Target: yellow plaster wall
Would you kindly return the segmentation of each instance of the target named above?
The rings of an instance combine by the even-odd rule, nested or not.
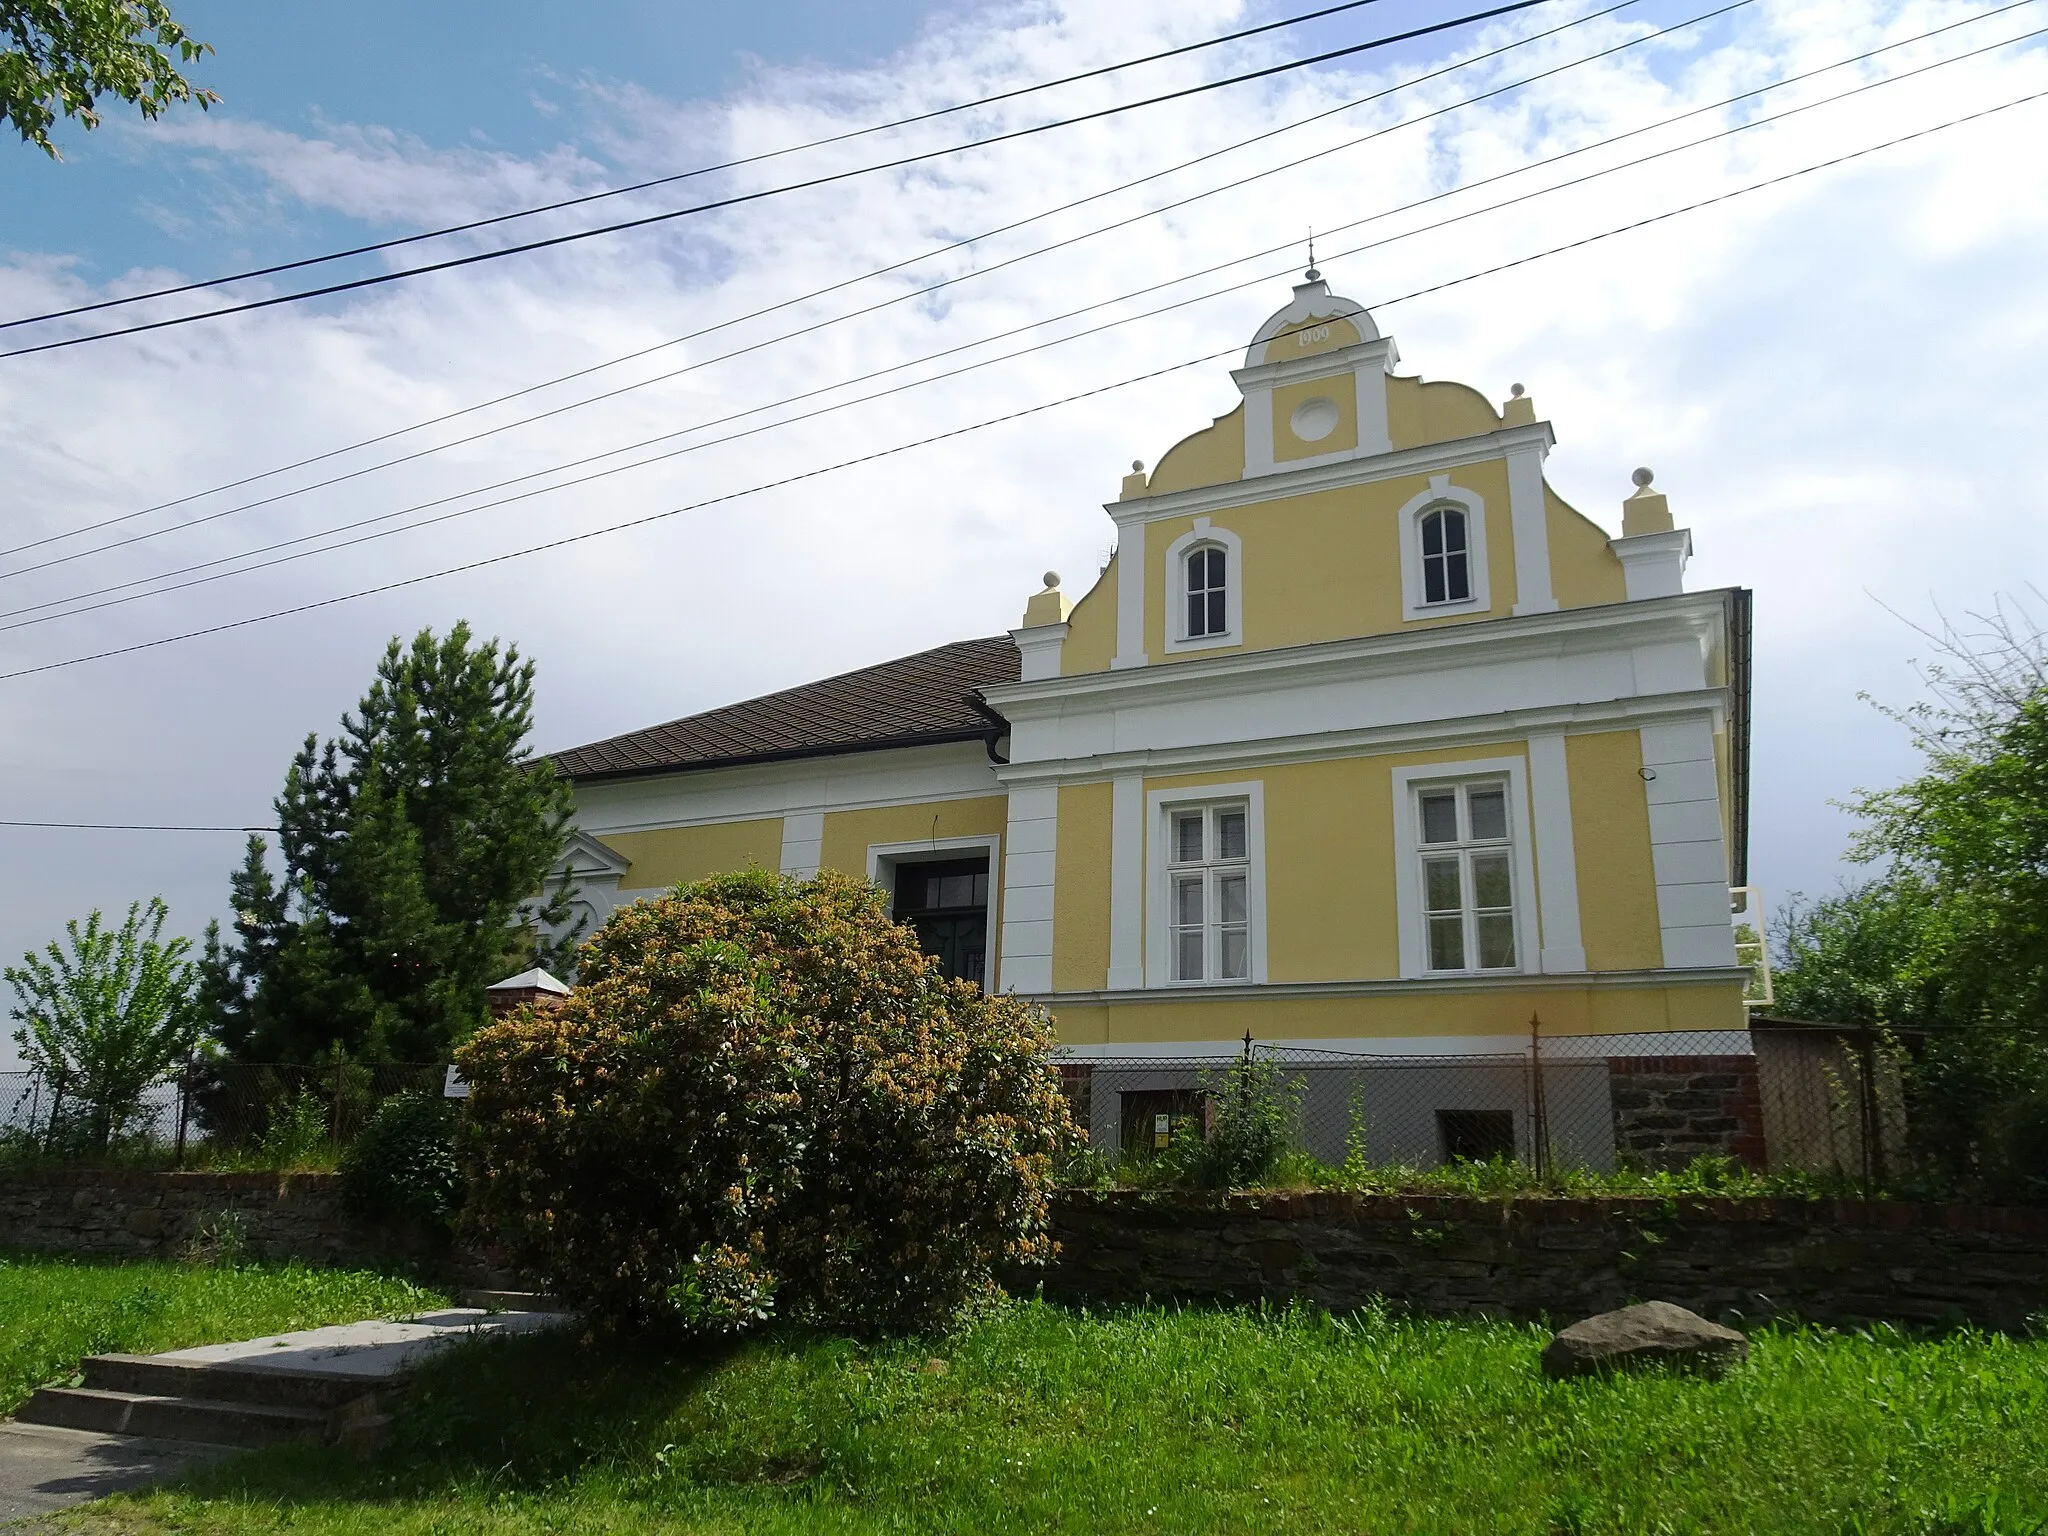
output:
[[[1490,609],[1416,621],[1403,620],[1398,510],[1429,485],[1428,475],[1417,475],[1317,492],[1210,514],[1211,526],[1235,532],[1243,542],[1243,618],[1246,649],[1280,647],[1508,615],[1516,599],[1512,527],[1505,460],[1491,460],[1451,470],[1450,484],[1479,493],[1486,505]],[[1195,525],[1192,516],[1159,519],[1146,525],[1147,648],[1155,661],[1180,661],[1218,654],[1216,650],[1167,652],[1166,549]]]
[[[1061,673],[1067,675],[1108,670],[1115,654],[1117,621],[1116,560],[1115,556],[1069,614],[1069,632],[1061,648]]]
[[[1357,403],[1353,372],[1349,368],[1330,376],[1293,383],[1275,389],[1272,394],[1274,459],[1277,463],[1353,449],[1358,445]],[[1304,402],[1318,398],[1328,398],[1338,410],[1337,426],[1325,437],[1312,442],[1297,438],[1290,425],[1292,413]]]
[[[914,803],[851,811],[828,812],[824,818],[820,864],[866,878],[868,871],[868,848],[874,844],[909,843],[928,839],[1002,834],[1007,828],[1007,799],[1002,795],[956,800]]]
[[[716,874],[758,867],[772,872],[780,869],[783,821],[773,818],[610,834],[599,840],[632,863],[620,880],[620,889],[631,890],[666,887]]]
[[[1241,402],[1237,408],[1215,420],[1212,426],[1182,439],[1164,454],[1154,468],[1147,486],[1151,495],[1240,480],[1244,470],[1244,408]]]
[[[1625,598],[1625,575],[1620,561],[1609,546],[1607,532],[1567,503],[1546,485],[1545,490],[1546,523],[1550,549],[1553,593],[1561,607],[1569,608],[1622,602]]]
[[[1544,1036],[1679,1030],[1734,1030],[1747,1025],[1739,983],[1597,987],[1509,987],[1342,998],[1207,999],[1191,993],[1164,994],[1131,1003],[1052,1003],[1060,1041],[1068,1045],[1143,1044],[1172,1041],[1218,1042],[1241,1039],[1246,1030],[1262,1040],[1495,1035],[1507,1051],[1526,1047],[1532,1014],[1540,1020]]]
[[[1110,950],[1110,857],[1112,818],[1112,785],[1103,783],[1061,786],[1058,794],[1053,939],[1053,986],[1060,991],[1093,990],[1106,987]]]
[[[1663,963],[1639,733],[1634,730],[1567,736],[1566,745],[1582,934],[1589,970],[1653,969]]]
[[[1469,386],[1447,381],[1426,382],[1418,377],[1390,375],[1387,381],[1389,435],[1393,448],[1398,450],[1490,433],[1501,427],[1501,417],[1484,395]]]

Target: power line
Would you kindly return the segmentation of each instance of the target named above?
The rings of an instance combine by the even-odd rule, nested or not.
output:
[[[384,513],[149,576],[1,612],[1,632],[35,626],[259,571],[563,490],[928,385],[1258,285],[1284,273],[1268,273],[1134,315],[880,391],[648,458],[340,543],[42,617],[21,617],[330,537],[572,469],[826,394],[1120,303],[1272,254],[1285,246],[1269,248],[1001,332],[648,439]],[[1942,59],[1577,177],[1338,252],[1331,259],[1353,256],[1681,153],[2043,35],[2045,27]],[[1369,224],[1618,143],[1925,39],[1929,33],[1776,81],[1744,93],[1328,229],[1330,235]]]
[[[0,827],[11,828],[214,833],[257,833],[276,830],[275,826],[246,826],[162,824],[96,823],[59,821],[0,820]]]
[[[679,219],[938,159],[1178,100],[1408,41],[1525,10],[1550,0],[1508,0],[1505,4],[1445,21],[1140,100],[872,164],[600,226],[347,281],[111,330],[55,340],[0,352],[0,358],[30,355],[376,286]]]
[[[167,646],[301,614],[550,551],[793,485],[1031,416],[1175,373],[1241,352],[1239,344],[1224,349],[968,425],[692,503],[494,555],[221,624],[1,673],[0,682]],[[1370,306],[1381,310],[1645,228],[1858,159],[2048,97],[2048,91],[2037,92],[1607,230],[1387,299]]]
[[[1345,0],[1338,4],[1155,53],[878,124],[871,125],[781,148],[494,216],[212,278],[1,322],[0,331],[192,292],[393,249],[743,167],[984,107],[1302,24],[1376,3],[1380,0]]]
[[[758,343],[515,421],[183,522],[0,574],[1,581],[210,522],[344,482],[665,381],[730,358],[813,333],[999,271],[1359,145],[1406,126],[1427,121],[1742,8],[1755,0],[1734,0],[1718,8],[1349,141],[1014,256],[775,336]],[[949,245],[618,357],[414,424],[165,502],[1,549],[0,556],[17,554],[175,507],[455,419],[756,319],[1076,208],[1385,97],[1628,8],[1641,0],[1622,0],[1609,7],[1175,165]],[[2001,13],[1994,10],[1950,25],[1959,25]],[[2007,10],[2033,0],[2011,0]]]

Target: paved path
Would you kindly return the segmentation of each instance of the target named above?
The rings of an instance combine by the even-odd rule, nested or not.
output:
[[[231,1454],[230,1448],[0,1421],[0,1524],[45,1514],[117,1492],[174,1477],[199,1464]]]
[[[370,1380],[395,1378],[418,1366],[427,1356],[454,1343],[478,1337],[518,1334],[562,1326],[573,1320],[567,1313],[517,1311],[489,1312],[479,1308],[450,1308],[398,1320],[376,1320],[268,1336],[252,1340],[169,1351],[157,1359],[296,1372],[359,1375]]]

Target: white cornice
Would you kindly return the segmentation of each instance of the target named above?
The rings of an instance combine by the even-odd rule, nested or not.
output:
[[[1111,704],[1169,702],[1182,697],[1214,697],[1220,686],[1251,676],[1263,679],[1262,686],[1286,686],[1332,670],[1407,670],[1416,665],[1477,665],[1493,659],[1549,650],[1612,649],[1684,636],[1715,636],[1726,618],[1723,592],[1713,591],[1453,624],[1286,647],[1246,651],[1155,666],[1075,674],[1036,682],[998,685],[982,690],[987,702],[1012,721],[1055,716],[1066,701],[1086,699],[1100,707]]]
[[[1747,967],[1706,967],[1543,974],[1277,983],[1229,986],[1197,985],[1121,990],[1099,990],[1030,994],[1027,1000],[1056,1009],[1064,1005],[1157,1005],[1169,1002],[1217,1003],[1276,1002],[1302,999],[1439,994],[1469,994],[1536,990],[1633,989],[1662,986],[1704,986],[1747,985],[1753,975]]]
[[[1157,495],[1109,503],[1104,508],[1121,527],[1174,516],[1208,512],[1399,477],[1441,472],[1504,456],[1515,449],[1533,447],[1546,454],[1556,441],[1549,422],[1541,421],[1528,425],[1502,428],[1486,434],[1420,446],[1366,458],[1345,459]]]
[[[1249,740],[1024,760],[1001,765],[992,770],[1006,790],[1035,785],[1095,782],[1127,774],[1158,775],[1228,772],[1397,751],[1422,751],[1517,740],[1536,733],[1585,734],[1706,717],[1717,726],[1725,709],[1725,690],[1717,688],[1611,700],[1600,703],[1569,703],[1469,716],[1257,738]]]
[[[1392,337],[1381,337],[1334,349],[1232,370],[1231,376],[1243,394],[1260,387],[1278,387],[1302,380],[1349,374],[1362,363],[1369,365],[1376,363],[1383,369],[1389,367],[1395,354]]]

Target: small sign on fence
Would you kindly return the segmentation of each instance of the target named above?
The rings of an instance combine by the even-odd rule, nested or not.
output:
[[[443,1093],[444,1098],[455,1099],[468,1098],[471,1089],[457,1066],[451,1064],[447,1066],[444,1078]]]

